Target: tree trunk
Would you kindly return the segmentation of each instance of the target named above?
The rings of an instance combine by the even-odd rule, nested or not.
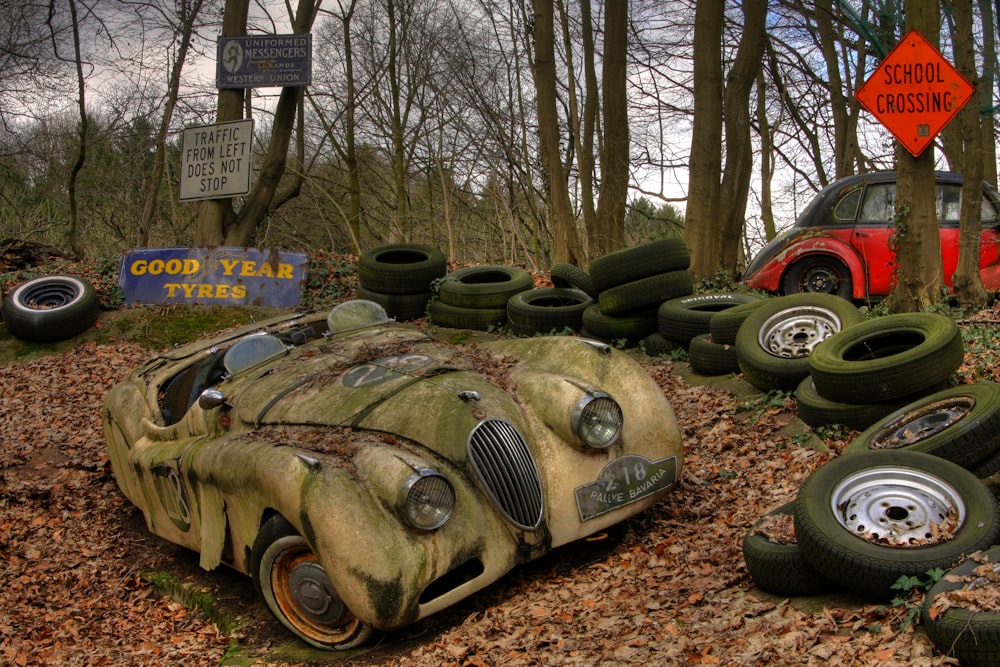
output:
[[[994,90],[997,74],[997,43],[995,29],[997,17],[991,0],[979,0],[983,40],[983,72],[980,82],[980,98],[969,104],[979,104],[988,109],[995,109]],[[997,164],[996,119],[996,111],[981,117],[981,144],[983,151],[982,161],[984,169],[984,179],[996,186],[998,182]]]

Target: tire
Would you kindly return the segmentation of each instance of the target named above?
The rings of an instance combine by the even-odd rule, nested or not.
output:
[[[654,241],[602,255],[591,262],[589,272],[594,290],[599,294],[607,289],[653,275],[687,269],[690,265],[690,253],[682,238],[673,237]]]
[[[464,308],[505,309],[508,300],[512,295],[533,288],[533,278],[527,271],[513,267],[490,265],[461,268],[448,274],[440,286],[438,297],[443,304]]]
[[[473,308],[453,306],[434,298],[429,304],[428,311],[431,322],[438,326],[450,328],[479,330],[486,331],[503,326],[507,320],[507,308]]]
[[[656,331],[657,327],[656,310],[618,316],[610,316],[602,313],[597,304],[592,304],[583,311],[582,325],[589,333],[598,338],[609,341],[617,341],[623,339],[629,343],[635,343]]]
[[[582,325],[583,311],[593,303],[593,299],[585,293],[576,289],[552,288],[541,288],[520,292],[509,299],[506,307],[507,319],[513,332],[518,335],[531,336],[540,333],[561,332],[567,329],[578,332]]]
[[[411,294],[385,294],[373,291],[360,285],[356,291],[356,298],[373,301],[384,308],[388,316],[399,321],[407,321],[421,318],[426,314],[427,306],[432,296],[431,292],[427,292]]]
[[[865,322],[832,336],[809,357],[808,364],[818,392],[831,400],[860,402],[890,400],[928,388],[948,379],[964,361],[964,346],[959,329],[951,318],[935,313],[922,312],[890,315]]]
[[[713,313],[709,321],[709,332],[715,342],[722,344],[735,345],[737,332],[742,324],[748,316],[765,302],[761,299],[754,296],[752,301]]]
[[[658,311],[658,326],[660,333],[669,339],[686,345],[697,335],[709,333],[710,321],[713,316],[722,311],[754,301],[757,297],[734,293],[717,293],[685,296],[669,300],[660,305]]]
[[[853,453],[882,449],[901,449],[926,452],[946,459],[971,470],[1000,451],[1000,385],[992,382],[980,382],[946,389],[908,403],[877,421],[855,438],[844,451]]]
[[[386,244],[365,251],[359,256],[358,267],[358,277],[360,285],[374,292],[385,294],[412,294],[430,291],[433,281],[445,276],[447,272],[447,261],[442,251],[432,246],[416,244]]]
[[[819,344],[836,333],[859,324],[863,320],[860,311],[850,302],[839,297],[823,294],[798,294],[768,299],[745,318],[736,335],[736,347],[741,370],[746,380],[762,391],[782,390],[791,391],[810,373],[809,357]]]
[[[811,376],[807,376],[795,389],[794,394],[797,404],[797,414],[800,420],[813,427],[831,424],[842,424],[859,431],[863,431],[896,410],[918,398],[914,396],[887,402],[865,403],[849,403],[830,400],[820,396],[816,390]],[[846,450],[851,450],[850,444]]]
[[[826,255],[812,255],[798,261],[787,269],[782,279],[782,290],[784,294],[811,293],[819,293],[835,295],[845,299],[851,299],[853,295],[853,285],[850,271],[842,261],[832,256]]]
[[[679,354],[686,351],[683,346],[673,341],[668,340],[657,331],[648,335],[640,341],[640,345],[648,356],[663,356]]]
[[[770,593],[783,596],[809,596],[830,592],[837,587],[805,561],[797,543],[781,543],[772,541],[760,531],[766,523],[776,517],[790,516],[794,514],[795,501],[785,504],[770,512],[754,523],[744,536],[742,544],[743,557],[749,573],[755,585]]]
[[[983,566],[996,570],[1000,561],[1000,547],[992,547],[974,559],[969,559],[949,571],[928,590],[921,607],[921,623],[928,637],[940,652],[959,661],[963,667],[992,667],[1000,663],[1000,612],[994,610],[982,611],[972,611],[960,605],[952,606],[939,613],[932,613],[939,595],[962,589],[970,589],[984,585],[997,585],[987,580],[979,580],[974,571]]]
[[[700,334],[690,340],[688,351],[689,362],[692,370],[702,375],[713,376],[726,375],[740,372],[738,360],[735,347],[731,345],[715,343],[712,339],[710,334]]]
[[[599,293],[598,302],[602,312],[607,315],[619,315],[658,306],[666,301],[691,294],[693,287],[693,275],[685,269],[654,275],[610,288]]]
[[[555,287],[566,288],[575,288],[581,290],[593,299],[597,299],[598,293],[594,288],[590,277],[588,273],[582,269],[572,264],[566,263],[559,263],[552,266],[550,270],[550,277]]]
[[[991,490],[967,470],[947,460],[923,452],[882,450],[841,456],[817,468],[801,485],[796,499],[795,531],[804,560],[840,586],[871,598],[889,600],[893,595],[892,585],[902,576],[922,577],[930,569],[952,567],[965,554],[993,545],[1000,535],[1000,508]]]
[[[48,276],[32,279],[18,284],[3,300],[2,313],[4,322],[10,334],[23,340],[34,342],[48,342],[68,339],[85,331],[97,320],[99,309],[99,299],[91,283],[85,279],[72,276]]]
[[[292,632],[311,645],[326,650],[349,650],[365,644],[373,634],[373,627],[358,619],[344,606],[331,582],[306,541],[282,516],[275,516],[264,523],[254,542],[251,554],[251,574],[258,594],[275,617]],[[305,593],[315,600],[317,596],[322,596],[323,613],[304,608],[303,597],[291,589],[293,572],[298,575],[299,593]]]

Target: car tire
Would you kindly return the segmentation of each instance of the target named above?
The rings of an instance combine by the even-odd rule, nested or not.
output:
[[[811,255],[797,261],[787,269],[782,279],[782,290],[784,294],[813,293],[822,293],[834,295],[846,299],[853,299],[853,285],[850,270],[841,260],[829,255]]]
[[[861,312],[850,302],[837,296],[822,294],[796,294],[766,300],[747,316],[736,335],[736,348],[741,370],[746,380],[762,391],[783,390],[792,392],[809,373],[809,358],[820,343],[839,332],[859,324],[862,320]]]
[[[586,271],[570,263],[557,263],[550,268],[550,277],[554,286],[558,288],[575,288],[581,290],[593,299],[597,299],[598,293],[594,289],[590,276]]]
[[[647,311],[616,316],[609,316],[600,311],[599,306],[595,303],[587,307],[583,313],[582,326],[592,335],[602,340],[611,341],[625,340],[630,343],[636,343],[657,330],[657,318],[655,310]]]
[[[91,327],[97,319],[99,311],[99,299],[92,284],[84,278],[70,276],[46,276],[32,279],[19,284],[4,297],[2,309],[3,320],[10,334],[22,340],[34,342],[49,342],[67,339],[77,335]]]
[[[1000,663],[1000,612],[991,610],[972,611],[960,605],[950,606],[943,611],[935,611],[938,595],[983,585],[997,585],[987,580],[977,583],[975,571],[982,566],[992,566],[995,572],[1000,562],[1000,547],[994,546],[976,557],[968,559],[950,570],[929,589],[921,606],[921,623],[929,639],[940,652],[951,658],[957,658],[962,667],[992,667]]]
[[[492,265],[482,265],[463,268],[449,273],[441,283],[438,296],[441,302],[447,305],[463,308],[494,309],[506,309],[507,300],[512,296],[533,287],[533,279],[530,273],[515,267]]]
[[[818,392],[829,399],[854,402],[890,400],[928,388],[948,379],[964,361],[964,345],[957,324],[949,317],[934,313],[921,312],[889,315],[865,322],[832,336],[809,357],[808,366]]]
[[[802,484],[797,495],[794,526],[800,549],[807,562],[840,586],[871,598],[888,599],[894,595],[892,585],[902,576],[922,577],[930,569],[952,567],[964,554],[992,546],[1000,535],[1000,508],[991,490],[967,470],[947,460],[923,452],[885,450],[840,456],[815,469]]]
[[[512,331],[517,335],[530,336],[540,333],[545,334],[552,332],[560,333],[567,329],[575,331],[581,330],[583,311],[593,303],[593,299],[585,293],[577,289],[555,288],[538,288],[517,293],[508,300],[506,308],[507,318]]]
[[[699,334],[691,339],[688,348],[688,357],[690,366],[693,371],[701,375],[712,376],[726,375],[740,372],[737,354],[734,346],[726,344],[720,344],[713,341],[710,334]]]
[[[709,320],[709,332],[715,342],[722,344],[735,345],[737,332],[748,316],[764,303],[764,300],[754,297],[752,301],[731,307],[714,313]]]
[[[781,543],[770,540],[761,530],[765,523],[777,516],[794,516],[795,501],[778,507],[757,520],[744,536],[742,544],[742,552],[747,569],[755,585],[770,593],[783,596],[806,596],[822,594],[835,590],[836,586],[805,561],[797,543]]]
[[[432,296],[431,292],[408,294],[384,294],[359,286],[356,291],[356,298],[376,302],[384,308],[388,316],[399,321],[407,321],[417,319],[426,315],[427,306]]]
[[[685,269],[646,277],[610,288],[599,293],[598,302],[602,312],[608,315],[619,315],[658,306],[666,301],[691,294],[693,287],[693,275]]]
[[[597,294],[610,288],[653,275],[687,269],[690,265],[690,256],[689,249],[681,238],[674,237],[653,241],[600,256],[592,261],[589,268],[589,273],[593,287]]]
[[[910,402],[873,423],[849,444],[844,453],[853,453],[883,449],[901,449],[926,452],[949,460],[970,470],[1000,451],[1000,385],[990,381],[952,387]]]
[[[685,352],[685,348],[681,345],[664,337],[657,331],[643,338],[639,343],[646,355],[654,357],[659,356],[673,355],[678,353]]]
[[[448,328],[481,330],[486,331],[503,326],[507,321],[507,312],[506,307],[498,308],[477,308],[453,306],[438,299],[433,299],[428,306],[428,312],[430,320],[435,325]]]
[[[719,312],[754,301],[757,297],[734,293],[715,293],[684,296],[663,302],[658,308],[658,330],[667,338],[686,345],[697,335],[709,333],[711,318]]]
[[[817,392],[811,376],[806,376],[793,392],[797,403],[797,415],[801,421],[813,427],[831,424],[841,424],[859,431],[863,431],[896,410],[918,398],[914,396],[887,402],[859,403],[850,403],[830,400],[822,396]]]
[[[447,272],[447,261],[443,252],[432,246],[417,244],[385,244],[362,252],[359,257],[357,270],[359,283],[366,288],[375,292],[385,294],[410,294],[430,291],[433,281],[445,276]]]
[[[340,599],[332,583],[307,542],[288,521],[276,514],[264,523],[254,542],[251,553],[251,572],[256,590],[267,607],[278,620],[296,635],[312,646],[326,650],[342,651],[362,646],[372,637],[373,629],[370,625],[356,618]],[[291,587],[292,573],[298,573],[299,587],[311,596],[322,595],[324,606],[323,613],[307,609]]]

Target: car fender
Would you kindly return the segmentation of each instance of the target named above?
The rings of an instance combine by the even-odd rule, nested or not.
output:
[[[779,252],[773,260],[779,262],[784,266],[781,276],[782,279],[789,268],[797,262],[805,258],[822,255],[834,257],[846,265],[851,274],[853,289],[853,297],[857,299],[865,298],[867,279],[864,263],[854,248],[841,240],[825,235],[803,236],[799,241]]]

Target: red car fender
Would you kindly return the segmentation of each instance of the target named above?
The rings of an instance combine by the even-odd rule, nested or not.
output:
[[[793,244],[788,249],[781,252],[772,261],[782,266],[780,279],[774,289],[780,288],[780,282],[790,266],[807,257],[822,255],[834,257],[843,263],[850,271],[852,282],[852,297],[856,299],[862,299],[866,297],[867,276],[864,262],[854,248],[849,244],[835,237],[824,234],[820,234],[810,237],[802,237]]]

